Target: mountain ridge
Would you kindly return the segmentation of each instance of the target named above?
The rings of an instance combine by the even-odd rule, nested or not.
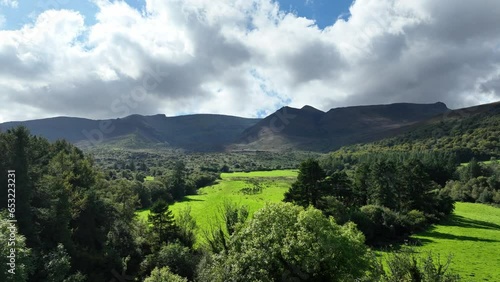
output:
[[[402,103],[332,108],[325,112],[308,105],[298,108],[284,106],[269,116],[262,118],[247,118],[216,114],[192,114],[176,116],[168,116],[164,114],[146,115],[133,114],[122,118],[93,120],[84,118],[62,116],[34,120],[10,122],[0,124],[0,130],[4,130],[20,125],[25,125],[33,134],[43,136],[50,140],[65,139],[83,148],[93,145],[101,145],[136,148],[151,147],[157,148],[166,147],[197,151],[220,151],[259,150],[277,151],[292,149],[315,151],[329,151],[361,141],[372,141],[370,137],[383,138],[392,131],[430,118],[435,115],[442,114],[450,111],[443,102],[427,104]]]

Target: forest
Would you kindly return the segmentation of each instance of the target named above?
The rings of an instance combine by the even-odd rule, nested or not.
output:
[[[484,165],[474,159],[466,165],[461,165],[456,154],[430,151],[408,152],[391,152],[345,155],[328,154],[318,158],[307,158],[297,164],[298,177],[285,194],[282,202],[268,203],[250,217],[245,206],[230,203],[220,208],[223,225],[214,226],[204,242],[196,242],[196,221],[187,209],[175,217],[168,206],[218,181],[221,172],[230,172],[235,166],[217,166],[209,171],[179,158],[159,172],[161,166],[155,166],[154,180],[146,181],[145,177],[153,174],[146,161],[97,165],[93,156],[64,141],[49,142],[45,139],[30,134],[26,128],[19,127],[0,133],[0,172],[15,171],[15,211],[9,205],[7,189],[2,189],[0,197],[1,281],[315,281],[459,281],[459,276],[448,269],[450,262],[426,257],[418,257],[410,252],[394,252],[383,261],[373,250],[407,241],[409,236],[445,219],[454,211],[454,201],[462,201],[500,204],[499,180],[500,166],[495,161]],[[15,244],[15,275],[9,274],[8,241],[14,224],[16,229]],[[140,209],[150,209],[147,221],[140,221],[135,212]],[[2,185],[8,183],[9,173],[1,173],[0,178]],[[10,222],[9,213],[14,213],[17,223]]]

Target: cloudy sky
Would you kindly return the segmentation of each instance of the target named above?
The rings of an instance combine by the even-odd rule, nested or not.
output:
[[[500,0],[423,0],[415,1],[393,0],[170,0],[136,0],[118,1],[96,0],[0,0],[0,122],[65,115],[92,118],[119,117],[134,113],[175,115],[193,113],[218,113],[251,117],[264,116],[285,105],[300,107],[307,104],[323,110],[341,106],[409,102],[432,103],[440,100],[455,108],[500,100]]]

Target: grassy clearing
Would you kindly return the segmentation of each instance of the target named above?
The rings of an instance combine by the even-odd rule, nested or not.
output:
[[[442,260],[446,259],[448,254],[453,254],[453,262],[451,269],[460,274],[465,281],[500,281],[500,209],[486,205],[469,203],[456,203],[456,209],[454,214],[449,220],[426,231],[413,236],[421,241],[423,245],[415,248],[418,252],[425,252],[440,253]]]
[[[211,225],[216,223],[216,219],[220,209],[223,205],[225,201],[231,201],[239,205],[243,205],[247,206],[251,215],[257,210],[264,206],[266,202],[277,202],[282,201],[285,193],[296,179],[298,172],[295,170],[277,170],[275,171],[265,171],[233,173],[225,173],[221,174],[221,179],[217,184],[207,187],[201,188],[198,195],[187,196],[182,202],[178,202],[170,206],[171,211],[176,215],[187,206],[191,206],[191,213],[196,220],[198,225],[198,241],[202,239],[201,230],[208,230]],[[257,179],[265,187],[261,194],[249,195],[243,194],[240,189],[252,186],[245,181],[251,179]],[[137,211],[139,218],[146,220],[150,210]]]
[[[153,176],[146,176],[144,180],[147,181],[154,181],[155,177]]]

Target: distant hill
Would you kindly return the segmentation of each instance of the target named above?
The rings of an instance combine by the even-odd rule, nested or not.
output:
[[[30,129],[32,134],[43,136],[50,140],[65,139],[82,147],[87,147],[91,145],[131,148],[145,148],[158,147],[179,148],[198,151],[222,151],[224,147],[232,142],[247,128],[257,123],[260,119],[252,119],[221,115],[199,114],[173,117],[167,117],[163,115],[144,116],[140,115],[133,115],[123,118],[104,120],[95,120],[67,117],[59,117],[44,119],[19,122],[9,122],[0,124],[0,130],[6,130],[16,126],[23,125]]]
[[[299,109],[288,107],[284,107],[244,131],[238,141],[239,144],[231,146],[232,150],[271,149],[285,150],[292,148],[297,148],[305,150],[322,151],[334,150],[342,146],[355,143],[372,141],[396,134],[397,130],[438,115],[441,115],[450,111],[444,103],[439,102],[432,104],[418,104],[402,103],[386,105],[361,106],[337,108],[330,110],[326,113],[309,106]]]
[[[33,134],[43,136],[50,140],[65,139],[81,147],[87,147],[91,145],[119,148],[177,148],[195,151],[267,151],[300,150],[323,152],[334,150],[342,146],[356,143],[373,141],[397,134],[413,125],[438,115],[442,115],[450,111],[444,103],[420,104],[399,103],[387,105],[361,106],[337,108],[324,112],[309,106],[298,109],[290,107],[284,107],[264,119],[253,119],[222,115],[200,114],[171,117],[160,115],[147,116],[133,115],[123,118],[104,120],[95,120],[67,117],[59,117],[19,122],[9,122],[0,124],[0,130],[5,130],[20,125],[26,126]]]
[[[449,151],[457,154],[461,161],[468,161],[473,157],[483,160],[487,160],[493,157],[500,158],[500,102],[487,104],[455,110],[450,111],[426,120],[401,128],[395,132],[399,133],[394,136],[370,143],[361,144],[346,146],[334,154],[352,153],[359,154],[370,152],[393,151],[426,151],[430,150]]]

